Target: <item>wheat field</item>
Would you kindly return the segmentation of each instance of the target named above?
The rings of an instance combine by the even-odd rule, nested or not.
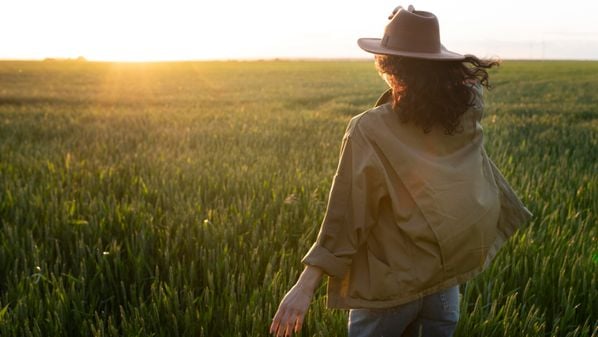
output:
[[[305,62],[293,61],[147,63],[139,64],[55,61],[51,62],[0,62],[0,336],[264,336],[280,299],[302,271],[300,260],[316,237],[322,219],[344,129],[350,117],[369,108],[385,88],[371,61]],[[598,336],[598,62],[555,62],[507,61],[490,75],[494,89],[487,93],[484,126],[487,151],[535,217],[504,246],[491,267],[474,280],[462,285],[461,319],[455,336]],[[303,336],[346,336],[347,312],[325,309],[325,285],[318,290],[305,322]]]

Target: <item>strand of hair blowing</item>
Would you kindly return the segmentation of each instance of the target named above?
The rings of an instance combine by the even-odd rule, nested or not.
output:
[[[376,67],[381,75],[386,75],[393,92],[393,110],[397,112],[401,121],[405,123],[412,122],[423,129],[425,133],[430,132],[434,126],[441,126],[447,134],[451,135],[463,131],[459,128],[462,115],[473,105],[474,91],[472,83],[478,82],[486,88],[490,88],[487,69],[500,64],[495,60],[482,60],[472,55],[467,55],[463,61],[438,61],[386,55],[376,55],[375,60]]]

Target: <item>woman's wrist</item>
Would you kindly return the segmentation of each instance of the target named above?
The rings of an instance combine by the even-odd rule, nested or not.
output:
[[[319,268],[312,266],[307,265],[304,270],[300,276],[296,284],[301,290],[307,294],[312,295],[319,284],[323,274],[323,271]]]

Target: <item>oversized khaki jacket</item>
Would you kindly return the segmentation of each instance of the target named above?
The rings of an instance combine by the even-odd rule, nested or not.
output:
[[[463,116],[461,125],[463,132],[447,136],[442,129],[434,129],[427,134],[412,123],[402,123],[387,101],[388,93],[383,96],[376,107],[352,118],[343,137],[338,167],[334,177],[326,211],[317,240],[303,259],[304,264],[317,266],[329,275],[327,305],[331,308],[383,308],[402,304],[469,280],[487,267],[505,241],[531,216],[484,150],[481,122],[483,106],[481,86],[477,85],[474,105]]]

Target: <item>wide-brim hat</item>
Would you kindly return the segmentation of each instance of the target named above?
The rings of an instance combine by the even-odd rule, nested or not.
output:
[[[432,13],[424,11],[417,11],[410,5],[408,9],[397,7],[390,18],[390,22],[386,25],[383,38],[362,38],[358,39],[358,43],[359,47],[368,52],[383,55],[392,55],[433,60],[451,60],[456,61],[465,59],[465,56],[458,53],[447,50],[442,44],[440,40],[439,25],[437,17]]]

